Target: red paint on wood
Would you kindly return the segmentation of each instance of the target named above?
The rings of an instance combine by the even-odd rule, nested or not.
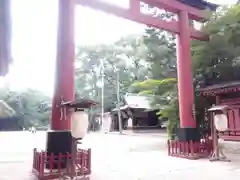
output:
[[[233,99],[227,99],[221,100],[221,104],[224,104],[231,105],[231,107],[232,109],[234,105],[239,107],[240,106],[236,104],[240,104],[240,98],[235,98]]]
[[[225,105],[229,105],[229,109],[227,114],[228,116],[228,130],[224,132],[219,132],[220,135],[222,139],[230,141],[240,141],[240,116],[239,112],[240,108],[238,103],[237,103],[238,101],[235,102],[235,99],[228,100],[222,101],[221,100],[221,104]]]
[[[194,102],[194,98],[193,94],[194,92],[193,88],[192,67],[190,49],[190,37],[189,22],[188,15],[186,12],[183,12],[179,13],[179,19],[180,35],[177,35],[177,58],[178,88],[179,106],[180,126],[182,128],[194,128],[196,127],[196,123],[192,114],[192,109]]]
[[[130,0],[130,8],[129,6],[130,11],[134,14],[139,14],[140,12],[140,7],[141,9],[140,5],[140,1],[138,0]]]
[[[74,101],[75,97],[74,86],[74,74],[75,66],[74,68],[75,56],[74,31],[74,16],[75,4],[74,0],[59,0],[59,16],[58,33],[57,52],[56,69],[55,82],[55,86],[52,107],[52,111],[51,130],[70,130],[70,118],[68,115],[66,119],[61,119],[61,111],[59,107],[62,97],[64,101]]]
[[[234,113],[232,110],[229,110],[228,113],[228,125],[229,129],[235,129],[235,124],[234,126],[235,122],[235,118]],[[234,136],[235,134],[232,130],[229,135]]]
[[[226,141],[240,141],[240,136],[234,136],[224,135],[220,135],[220,137]]]
[[[240,118],[239,109],[234,109],[233,112],[234,110],[235,122],[235,129],[240,129]],[[237,136],[240,136],[240,131],[237,131],[235,132]]]
[[[187,142],[182,142],[175,140],[168,140],[168,155],[171,156],[183,158],[194,160],[201,158],[205,158],[212,154],[213,149],[212,145],[212,141],[205,139],[204,138],[202,142],[191,142],[193,141]]]
[[[161,9],[164,9],[170,12],[177,13],[181,12],[179,11],[184,11],[188,13],[190,19],[202,22],[204,22],[208,20],[202,11],[188,5],[187,5],[175,0],[141,0],[141,1],[150,5],[156,6],[157,7]]]
[[[77,155],[74,160],[76,164],[76,168],[74,172],[71,169],[71,163],[68,163],[66,169],[62,169],[59,165],[57,170],[53,169],[53,163],[61,164],[63,159],[69,162],[70,162],[73,157],[72,158],[70,153],[56,155],[52,154],[50,156],[46,156],[47,153],[43,151],[38,152],[35,148],[34,150],[32,171],[36,177],[40,180],[44,180],[61,179],[63,178],[63,175],[74,177],[77,176],[85,176],[90,174],[91,172],[91,149],[86,150],[80,149],[77,150]],[[46,170],[45,168],[46,164],[50,164],[50,170]]]

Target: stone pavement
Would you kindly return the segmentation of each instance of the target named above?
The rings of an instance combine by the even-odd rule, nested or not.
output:
[[[122,135],[137,136],[145,137],[147,136],[154,137],[158,137],[167,138],[167,134],[165,129],[158,129],[156,130],[133,130],[135,131],[131,130],[124,130],[122,134]],[[113,134],[118,135],[121,133],[114,131],[113,132],[109,132],[108,134],[112,134],[113,136]]]
[[[240,177],[240,160],[233,156],[232,158],[233,162],[229,163],[223,162],[214,162],[212,163],[207,160],[190,160],[168,157],[167,154],[164,142],[165,140],[158,137],[144,136],[125,136],[106,134],[92,133],[85,138],[84,146],[92,148],[92,174],[90,178],[92,180],[154,180],[158,179],[165,180],[193,180],[201,180],[205,178],[210,179],[226,180],[226,178],[235,178]],[[18,134],[19,141],[24,138],[24,145],[16,144],[16,149],[12,149],[13,145],[9,143],[8,145],[0,149],[0,180],[34,180],[34,177],[31,177],[30,173],[31,165],[32,147],[37,145],[41,148],[44,148],[44,143],[45,137],[44,133],[38,132],[36,136],[32,136],[32,134]],[[0,143],[5,141],[6,144],[10,138],[11,140],[11,135],[7,135],[3,138],[0,133]]]
[[[207,160],[200,160],[194,161],[183,159],[168,157],[166,150],[162,149],[163,145],[160,145],[160,142],[158,138],[148,137],[139,137],[118,136],[114,138],[110,136],[106,138],[102,144],[104,146],[95,150],[93,148],[93,155],[96,154],[96,159],[93,160],[93,173],[91,177],[92,180],[106,180],[110,179],[117,180],[123,179],[130,180],[153,180],[157,179],[186,180],[193,180],[191,179],[199,180],[204,178],[223,179],[239,176],[240,174],[240,163],[236,158],[234,163],[223,163],[216,162],[212,163]],[[107,144],[112,144],[110,148]],[[100,156],[104,154],[106,156]]]

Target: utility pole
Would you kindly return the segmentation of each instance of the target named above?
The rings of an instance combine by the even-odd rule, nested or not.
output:
[[[104,112],[104,66],[103,59],[101,59],[101,76],[102,74],[101,79],[102,86],[101,97],[101,128],[103,124],[103,120],[104,114],[103,116]]]
[[[122,123],[121,119],[120,104],[120,91],[119,76],[119,72],[120,71],[116,70],[116,78],[117,76],[116,81],[116,87],[117,101],[118,116],[119,131],[120,134],[122,134]]]

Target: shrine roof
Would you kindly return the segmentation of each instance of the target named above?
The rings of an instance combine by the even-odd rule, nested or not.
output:
[[[80,100],[72,101],[63,102],[59,105],[62,106],[63,106],[71,108],[90,108],[92,106],[98,105],[98,103],[94,101],[86,99],[78,99]]]
[[[216,10],[219,5],[203,0],[177,0],[183,3],[193,7],[201,10],[210,9],[212,11],[216,11]]]
[[[223,94],[235,92],[239,92],[240,90],[240,81],[234,81],[232,82],[222,83],[209,86],[203,88],[199,88],[197,91],[202,95],[209,96],[214,96],[219,94]]]
[[[216,105],[207,110],[210,111],[220,111],[218,110],[222,111],[228,109],[228,105]]]
[[[233,81],[235,82],[230,82],[217,84],[204,87],[205,88],[199,88],[198,91],[212,91],[223,88],[236,87],[240,87],[240,81]]]

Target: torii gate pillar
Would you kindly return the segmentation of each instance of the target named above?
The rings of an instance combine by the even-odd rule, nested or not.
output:
[[[52,115],[50,124],[52,129],[48,131],[47,142],[47,152],[56,154],[70,152],[71,150],[71,131],[70,133],[71,125],[71,119],[70,114],[59,107],[60,103],[63,101],[75,101],[74,82],[74,70],[75,54],[74,31],[74,20],[75,0],[58,0],[58,8],[59,6],[58,14],[58,26],[57,47],[57,51],[55,77],[55,83],[53,99],[52,106]]]
[[[194,107],[194,94],[193,85],[192,66],[191,57],[190,44],[191,40],[190,35],[190,23],[188,15],[189,14],[185,11],[180,11],[178,15],[178,18],[180,33],[176,35],[177,37],[177,60],[178,88],[179,108],[180,124],[179,133],[178,135],[180,140],[193,140],[197,138],[196,123],[194,116],[193,118],[193,113],[192,111]]]

